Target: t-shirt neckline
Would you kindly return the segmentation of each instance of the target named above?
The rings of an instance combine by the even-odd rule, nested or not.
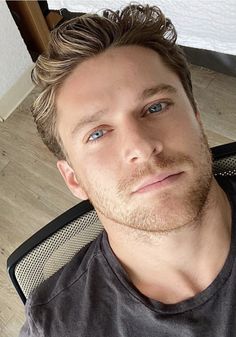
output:
[[[221,270],[213,281],[208,287],[198,294],[191,298],[174,304],[164,304],[159,301],[151,299],[142,294],[132,283],[129,279],[128,275],[111,249],[106,231],[103,231],[101,245],[102,251],[106,258],[111,269],[127,291],[137,300],[141,302],[152,310],[164,314],[173,314],[182,313],[196,308],[212,298],[224,284],[230,276],[235,258],[236,252],[236,196],[231,195],[235,193],[229,181],[219,178],[221,182],[220,184],[226,193],[230,202],[232,209],[232,221],[231,240],[229,253]]]

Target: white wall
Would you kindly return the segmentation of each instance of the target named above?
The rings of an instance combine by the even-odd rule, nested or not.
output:
[[[33,62],[15,22],[5,1],[0,1],[0,77],[0,118],[5,119],[27,94],[32,89],[32,85],[30,85],[29,78],[30,70],[33,66]],[[20,92],[15,92],[16,88],[20,89]]]
[[[161,8],[165,15],[171,19],[177,30],[178,36],[178,42],[180,45],[197,48],[211,50],[218,52],[229,54],[236,55],[236,0],[146,0],[137,0],[137,2],[144,4],[155,5]],[[66,8],[73,12],[96,12],[102,9],[108,8],[115,10],[122,8],[130,2],[129,0],[79,0],[48,0],[48,5],[50,9],[57,9]]]

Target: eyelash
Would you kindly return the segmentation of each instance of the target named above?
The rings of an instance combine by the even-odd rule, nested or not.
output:
[[[88,139],[88,142],[93,143],[93,144],[97,142],[102,138],[104,137],[104,135],[98,138],[93,140],[89,140],[90,137],[95,133],[99,131],[103,130],[105,129],[98,129],[94,131],[90,134],[90,135]],[[106,134],[108,131],[105,133]]]
[[[149,109],[154,106],[158,104],[166,104],[166,108],[165,106],[160,112],[156,112],[159,114],[169,109],[170,106],[174,104],[173,102],[167,101],[159,101],[161,102],[156,102],[152,104],[146,109],[144,115],[142,116],[145,116],[148,109]],[[90,134],[88,139],[87,142],[89,142],[93,144],[98,142],[100,139],[104,137],[105,136],[102,136],[98,138],[93,140],[89,140],[90,137],[95,133],[102,130],[105,130],[100,128],[95,130]],[[149,113],[148,115],[152,114],[153,113]],[[108,132],[109,132],[108,130],[105,134]]]
[[[156,102],[152,104],[149,106],[148,107],[145,111],[145,114],[143,115],[146,115],[147,110],[156,105],[161,104],[166,104],[166,107],[165,107],[160,111],[157,113],[159,114],[167,110],[168,110],[168,109],[172,104],[173,106],[173,102],[167,101],[158,101],[160,102]]]

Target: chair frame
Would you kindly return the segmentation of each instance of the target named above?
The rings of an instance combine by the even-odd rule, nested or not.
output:
[[[70,222],[71,222],[82,216],[88,212],[94,209],[94,208],[90,202],[86,200],[79,203],[63,213],[54,219],[34,234],[28,239],[24,242],[8,257],[7,264],[7,269],[11,280],[18,293],[24,304],[26,303],[26,298],[19,285],[17,280],[15,276],[15,267],[22,259],[25,256],[34,248],[42,243],[46,239],[54,234],[61,229]]]
[[[87,200],[85,200],[76,205],[57,217],[34,234],[27,240],[18,247],[9,257],[7,261],[7,269],[11,280],[16,290],[24,304],[26,303],[26,298],[24,294],[19,285],[15,276],[15,267],[22,259],[25,256],[34,248],[41,244],[46,239],[54,234],[65,226],[69,223],[73,221],[94,209],[93,205]],[[210,148],[213,156],[213,162],[236,154],[236,142],[232,142],[234,143],[225,144]]]

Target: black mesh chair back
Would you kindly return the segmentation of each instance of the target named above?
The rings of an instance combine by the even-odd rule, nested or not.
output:
[[[67,211],[49,223],[30,238],[12,253],[7,262],[8,271],[11,279],[15,287],[24,304],[30,293],[41,283],[52,275],[68,262],[80,249],[95,239],[99,234],[103,228],[93,207],[88,201],[83,201]],[[213,171],[215,176],[236,176],[236,142],[227,144],[212,148],[213,158]]]
[[[84,201],[70,209],[52,221],[27,240],[10,255],[7,262],[8,271],[11,279],[15,287],[23,302],[25,303],[31,291],[37,287],[41,283],[52,275],[63,266],[84,246],[95,239],[102,230],[102,226],[92,205],[88,201]]]

